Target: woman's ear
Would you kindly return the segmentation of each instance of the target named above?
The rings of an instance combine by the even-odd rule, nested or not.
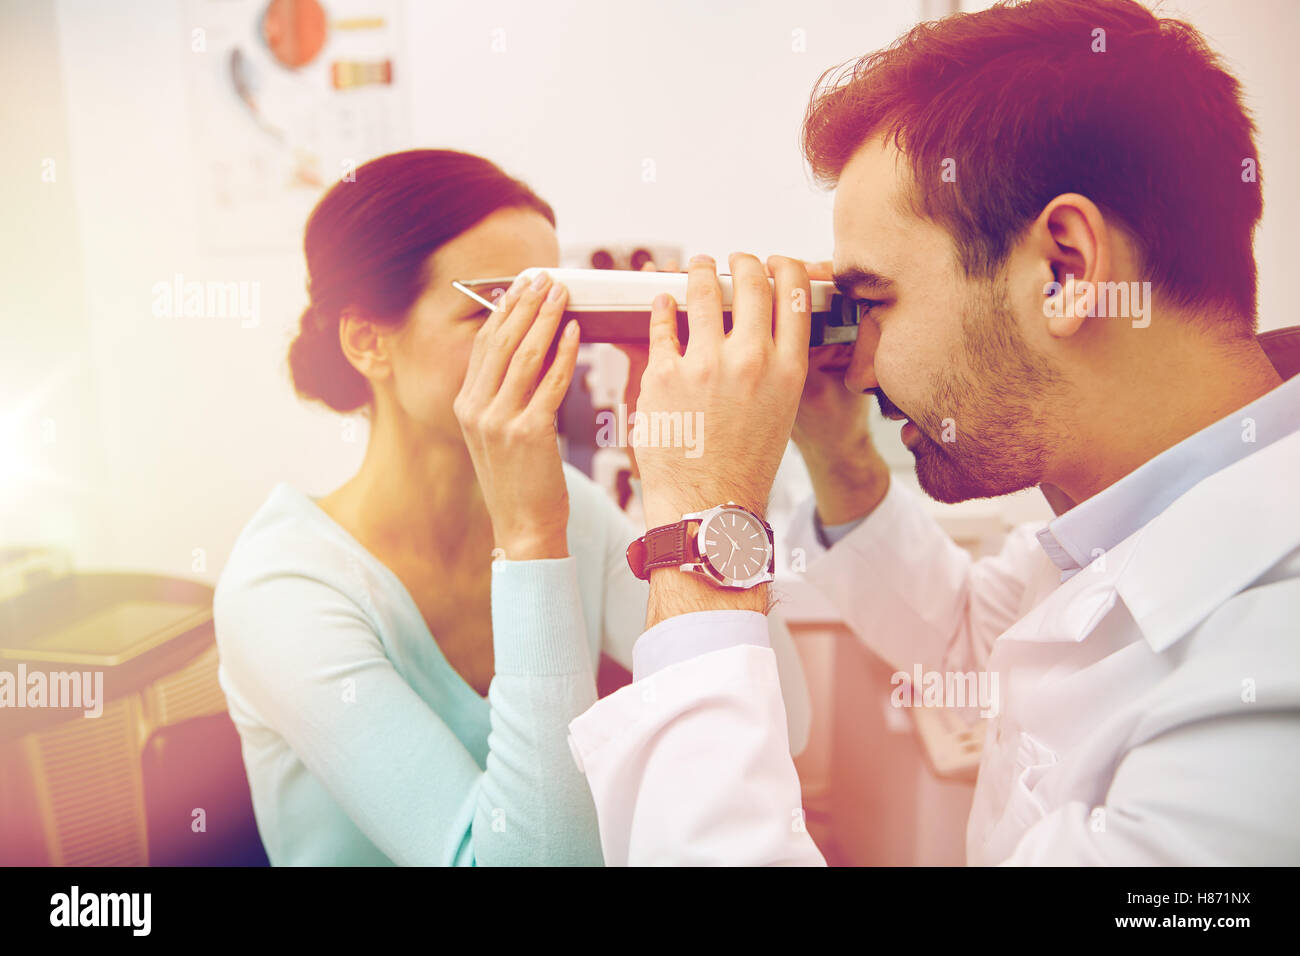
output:
[[[345,310],[340,317],[339,328],[340,345],[344,355],[357,371],[369,380],[380,380],[391,374],[391,361],[387,338],[381,334],[378,325],[349,310]]]
[[[1091,200],[1079,194],[1066,193],[1052,199],[1031,227],[1031,234],[1037,251],[1052,276],[1045,299],[1044,310],[1049,334],[1055,337],[1067,337],[1076,333],[1088,319],[1096,315],[1098,283],[1109,281],[1112,256],[1111,237],[1101,211]]]

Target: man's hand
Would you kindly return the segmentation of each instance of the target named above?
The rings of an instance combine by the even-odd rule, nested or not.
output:
[[[649,345],[620,344],[615,346],[628,358],[629,368],[624,393],[624,404],[630,414],[636,410],[643,375],[649,360]],[[678,260],[669,259],[662,271],[653,260],[647,260],[641,267],[641,272],[679,272]],[[640,477],[635,455],[628,454],[632,477],[639,479]],[[620,440],[629,440],[626,447],[630,447],[630,435],[620,436]]]
[[[667,294],[655,299],[650,326],[650,354],[637,405],[652,426],[680,422],[680,430],[660,428],[658,445],[639,443],[634,448],[641,475],[647,528],[678,522],[682,515],[732,501],[762,516],[792,428],[807,369],[809,332],[809,281],[802,262],[784,257],[769,258],[775,289],[768,283],[763,264],[751,255],[735,254],[729,259],[733,285],[732,330],[724,336],[720,289],[713,260],[698,256],[690,263],[687,296],[689,343],[683,355],[676,333],[677,303]],[[764,585],[747,591],[721,589],[672,568],[652,571],[650,625],[672,615],[694,610],[735,608],[766,611],[767,597]],[[691,442],[675,448],[664,438],[685,434],[689,421]]]

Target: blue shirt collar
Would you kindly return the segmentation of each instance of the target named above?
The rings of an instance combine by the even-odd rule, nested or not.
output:
[[[1037,533],[1040,545],[1062,573],[1062,582],[1151,521],[1195,484],[1300,428],[1300,376],[1295,377],[1229,415],[1167,449],[1110,486],[1062,514]]]

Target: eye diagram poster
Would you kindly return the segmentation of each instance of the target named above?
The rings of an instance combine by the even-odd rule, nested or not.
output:
[[[188,91],[200,188],[198,214],[205,245],[210,252],[229,253],[297,249],[307,214],[324,190],[368,159],[409,146],[409,106],[404,74],[404,43],[399,0],[188,0],[183,20],[188,61]]]

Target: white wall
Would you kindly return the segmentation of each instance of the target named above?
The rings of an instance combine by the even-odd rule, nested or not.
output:
[[[67,106],[68,163],[64,188],[75,198],[76,223],[25,222],[24,228],[47,233],[62,256],[82,255],[86,321],[59,328],[65,351],[83,356],[94,373],[95,434],[105,457],[88,478],[98,491],[92,509],[108,530],[98,537],[85,528],[71,541],[79,564],[153,570],[214,580],[239,529],[276,481],[287,480],[316,495],[334,487],[355,469],[363,450],[364,432],[347,441],[339,418],[298,404],[288,384],[285,352],[303,303],[304,268],[298,254],[219,256],[204,253],[196,225],[198,172],[184,77],[190,50],[185,8],[168,0],[105,4],[91,0],[59,0],[57,50],[41,50],[47,69],[59,62]],[[558,210],[563,243],[662,237],[721,257],[734,248],[822,257],[830,252],[830,198],[807,185],[795,137],[806,98],[819,71],[890,39],[915,19],[916,3],[712,4],[708,13],[680,0],[628,16],[597,0],[541,4],[406,4],[414,146],[448,146],[481,152],[532,183]],[[153,286],[179,272],[191,278],[261,282],[261,322],[250,330],[231,320],[156,319],[150,312]],[[302,222],[250,221],[250,234],[300,234]],[[6,527],[0,541],[50,539],[31,524]],[[56,499],[43,491],[28,504],[49,509]],[[805,31],[806,53],[791,50],[796,29]],[[641,182],[647,158],[655,163],[656,181]]]
[[[67,362],[80,370],[33,414],[58,419],[58,443],[41,446],[28,426],[21,437],[32,467],[15,479],[8,469],[0,510],[0,545],[44,541],[70,545],[79,565],[150,570],[215,580],[236,533],[276,481],[287,480],[316,495],[339,484],[359,463],[364,433],[349,441],[338,417],[302,406],[289,387],[284,355],[304,300],[304,266],[298,253],[217,256],[203,252],[197,222],[198,164],[184,76],[190,52],[184,6],[168,0],[58,0],[56,22],[28,13],[29,5],[3,0],[6,91],[4,203],[13,224],[6,229],[2,400],[7,411]],[[483,153],[532,183],[556,208],[564,244],[637,238],[669,241],[722,258],[733,249],[823,257],[831,252],[830,197],[809,187],[798,148],[798,125],[812,84],[822,70],[893,40],[934,3],[831,0],[697,3],[678,0],[634,8],[590,0],[537,3],[410,3],[405,6],[413,112],[411,146],[449,146]],[[1292,249],[1282,229],[1297,201],[1295,185],[1279,172],[1297,133],[1286,106],[1297,68],[1285,44],[1297,17],[1287,2],[1255,3],[1248,18],[1226,0],[1182,0],[1239,63],[1262,126],[1267,215],[1260,245],[1265,324],[1285,324],[1282,260]],[[189,277],[261,282],[261,322],[250,330],[231,320],[157,319],[150,312],[153,285],[179,272]],[[299,237],[302,221],[249,221],[249,234]],[[54,191],[37,180],[41,157],[61,156]],[[1040,507],[1032,498],[1008,505],[972,504],[982,514]],[[23,75],[36,78],[20,98],[13,91]],[[647,159],[654,163],[654,181],[643,181]]]
[[[1300,30],[1300,5],[1292,0],[1252,0],[1247,4],[1215,0],[1171,0],[1162,10],[1163,15],[1184,19],[1197,26],[1243,84],[1247,103],[1257,125],[1265,210],[1254,242],[1259,274],[1259,326],[1261,331],[1297,324],[1289,278],[1300,249],[1293,224],[1300,218],[1300,193],[1293,170],[1296,156],[1300,153],[1300,133],[1295,98],[1300,82],[1300,63],[1295,54],[1293,39]]]
[[[919,4],[773,1],[700,3],[696,0],[670,0],[643,7],[569,0],[539,4],[466,2],[409,6],[417,141],[479,151],[531,181],[557,210],[562,242],[607,236],[672,240],[722,260],[732,250],[828,257],[831,250],[830,195],[810,189],[798,149],[798,128],[813,85],[822,70],[882,44],[915,22]],[[490,53],[494,38],[504,38],[506,53]],[[807,52],[792,52],[800,30]],[[654,182],[643,181],[646,164],[653,164]]]
[[[0,0],[0,30],[5,54],[0,59],[0,128],[4,129],[5,147],[0,153],[0,177],[5,224],[0,233],[0,441],[0,547],[33,541],[68,548],[106,547],[111,538],[102,483],[104,446],[99,434],[94,371],[87,347],[89,332],[65,112],[65,92],[57,70],[57,27],[55,6]]]

